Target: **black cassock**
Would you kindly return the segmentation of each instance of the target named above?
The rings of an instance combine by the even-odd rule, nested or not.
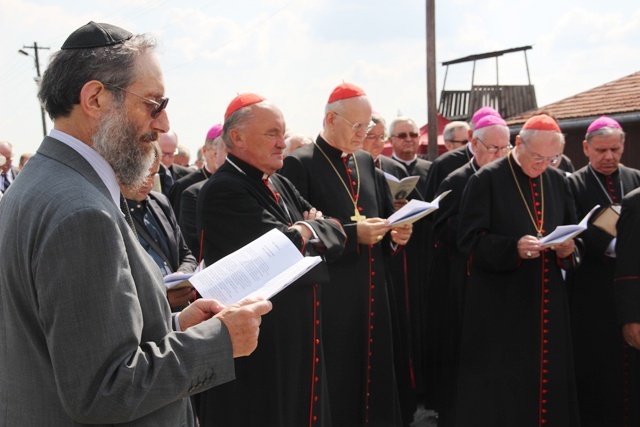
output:
[[[310,272],[271,299],[274,309],[262,318],[258,348],[250,356],[235,359],[236,380],[199,394],[197,405],[201,426],[255,426],[262,425],[285,426],[331,426],[324,372],[322,305],[321,288],[326,285],[328,274],[325,263],[321,263]],[[303,219],[303,212],[312,208],[298,193],[288,180],[276,174],[270,177],[270,189],[263,181],[263,173],[230,154],[228,159],[203,186],[198,197],[197,221],[204,234],[203,256],[207,266],[275,228],[283,232],[306,255],[316,255],[319,250],[329,262],[342,254],[346,237],[338,221],[330,219],[308,221],[322,242],[320,246],[305,242],[297,231],[287,229],[292,224]]]
[[[549,425],[579,426],[579,421],[566,290],[560,268],[572,268],[573,256],[561,261],[551,249],[544,250],[539,258],[521,260],[517,250],[517,242],[524,235],[536,235],[542,218],[542,234],[547,235],[559,225],[575,223],[575,209],[566,179],[562,173],[550,167],[536,179],[529,178],[515,161],[512,151],[508,156],[484,166],[469,179],[461,201],[458,245],[469,264],[460,348],[460,365],[455,407],[455,426],[514,426],[523,427]]]
[[[640,323],[640,189],[635,189],[623,198],[621,214],[617,224],[617,235],[616,250],[617,256],[615,272],[615,295],[619,324],[632,323]],[[628,363],[629,384],[627,390],[629,400],[626,404],[627,425],[632,426],[640,425],[640,352],[635,349],[630,349]]]
[[[466,263],[457,246],[460,201],[468,180],[479,168],[473,159],[472,161],[450,173],[440,184],[436,192],[436,196],[451,190],[439,203],[439,209],[433,213],[434,233],[434,255],[429,276],[433,291],[430,295],[439,297],[435,301],[431,301],[431,306],[438,307],[441,314],[435,329],[438,333],[433,346],[438,352],[439,360],[436,383],[434,387],[438,403],[438,427],[452,426],[454,414],[453,405],[459,359],[459,344],[462,320],[462,309],[464,301],[464,288],[466,281]]]
[[[358,151],[352,156],[342,156],[342,152],[332,147],[320,135],[314,144],[310,144],[297,150],[285,159],[281,173],[291,180],[303,197],[324,213],[340,220],[347,235],[347,245],[341,258],[328,266],[332,281],[323,288],[323,310],[326,365],[329,388],[332,422],[338,426],[402,426],[394,372],[389,297],[385,280],[384,255],[385,248],[390,248],[388,235],[380,243],[373,245],[358,244],[353,202],[355,195],[359,214],[369,218],[378,217],[385,218],[394,211],[389,199],[378,200],[384,192],[380,190],[372,157],[366,151]]]
[[[613,283],[616,259],[604,254],[614,237],[590,223],[588,227],[580,236],[586,246],[582,263],[570,277],[569,300],[579,401],[583,426],[623,426],[628,406],[624,403],[628,397],[629,372],[627,368],[631,350],[624,342],[616,316]],[[600,205],[602,210],[613,203],[621,203],[623,195],[640,186],[640,171],[620,165],[617,171],[608,176],[600,174],[587,165],[569,177],[569,181],[576,205],[578,219],[585,215],[596,205]]]
[[[452,172],[468,163],[473,156],[470,150],[471,146],[469,142],[463,146],[449,151],[448,151],[437,158],[432,162],[427,179],[425,194],[424,195],[428,202],[435,198],[437,189],[441,182]]]

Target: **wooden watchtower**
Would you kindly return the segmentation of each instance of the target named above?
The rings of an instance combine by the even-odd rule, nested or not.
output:
[[[446,67],[444,80],[440,98],[439,112],[449,120],[459,120],[468,121],[476,110],[484,106],[490,106],[497,110],[505,119],[519,114],[529,110],[537,108],[537,104],[534,87],[531,82],[526,52],[533,46],[524,46],[504,50],[473,55],[441,63]],[[506,53],[520,52],[521,50],[524,54],[528,81],[528,85],[499,85],[499,69],[498,58]],[[445,90],[448,70],[450,65],[456,64],[473,61],[473,67],[470,90]],[[474,80],[476,61],[495,57],[496,71],[496,85],[476,85]]]

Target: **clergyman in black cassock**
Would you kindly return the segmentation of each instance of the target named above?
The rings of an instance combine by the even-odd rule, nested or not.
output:
[[[226,161],[203,186],[198,197],[197,221],[203,232],[203,255],[207,266],[275,228],[281,231],[306,255],[322,255],[328,263],[342,254],[346,237],[338,220],[324,219],[299,194],[288,180],[273,173],[282,166],[285,124],[282,114],[276,106],[256,95],[243,93],[231,103],[225,118],[223,137],[230,151]],[[236,380],[199,396],[198,410],[201,426],[247,426],[269,425],[289,427],[331,425],[324,369],[322,308],[321,288],[328,279],[326,265],[322,263],[271,299],[274,309],[269,317],[264,318],[260,327],[260,348],[249,358],[235,359]]]
[[[576,427],[580,425],[574,371],[566,290],[561,270],[573,268],[576,258],[576,244],[573,238],[544,250],[537,237],[547,235],[558,226],[575,223],[575,208],[564,174],[548,165],[558,162],[564,141],[557,123],[547,115],[537,115],[528,120],[516,140],[516,148],[504,158],[486,165],[470,178],[463,195],[461,204],[458,246],[468,263],[468,275],[465,295],[454,425],[480,427],[558,425]]]
[[[616,260],[614,287],[618,321],[622,326],[623,336],[626,344],[633,348],[628,351],[628,374],[629,382],[626,386],[629,400],[625,404],[627,425],[636,425],[640,424],[640,360],[640,259],[638,255],[640,251],[640,188],[629,192],[622,200],[621,213],[617,223]]]
[[[478,121],[475,127],[471,143],[475,155],[469,163],[448,175],[441,183],[437,191],[437,195],[450,191],[445,197],[440,200],[439,207],[433,214],[435,251],[429,277],[433,284],[439,288],[442,299],[431,305],[441,306],[442,317],[438,325],[438,350],[441,357],[438,373],[438,380],[435,391],[438,402],[438,427],[452,426],[455,413],[453,406],[459,361],[459,345],[466,280],[466,261],[457,248],[460,201],[469,178],[483,166],[505,156],[511,148],[509,140],[509,130],[504,120],[496,116],[489,116]]]
[[[393,212],[393,206],[383,206],[378,198],[380,193],[372,156],[360,149],[371,118],[371,107],[364,91],[346,82],[332,91],[325,113],[324,130],[314,143],[299,149],[286,158],[281,173],[292,181],[302,196],[318,209],[342,222],[348,237],[346,249],[340,259],[329,265],[331,280],[323,289],[323,310],[326,363],[333,425],[348,426],[362,426],[402,425],[395,380],[390,319],[390,310],[383,258],[386,251],[391,252],[392,243],[405,244],[410,236],[411,228],[390,228],[382,218]]]
[[[615,239],[613,235],[590,222],[587,229],[581,236],[586,248],[582,263],[570,277],[569,299],[579,401],[583,427],[594,426],[624,426],[630,409],[629,394],[630,373],[628,368],[630,353],[635,351],[626,346],[621,334],[615,308],[614,286],[613,282],[616,262]],[[640,186],[640,171],[619,164],[624,148],[624,134],[619,124],[612,119],[602,116],[589,126],[583,146],[584,151],[589,159],[589,164],[571,175],[569,181],[576,205],[576,215],[581,218],[597,205],[602,206],[598,212],[620,202],[625,194]]]

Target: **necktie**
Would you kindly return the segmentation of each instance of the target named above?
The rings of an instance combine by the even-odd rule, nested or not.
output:
[[[120,199],[120,207],[125,216],[127,222],[135,236],[137,237],[137,234],[128,206],[124,197],[121,192]]]
[[[5,173],[1,173],[2,177],[1,182],[2,180],[2,190],[5,191],[7,190],[10,185],[7,174]]]

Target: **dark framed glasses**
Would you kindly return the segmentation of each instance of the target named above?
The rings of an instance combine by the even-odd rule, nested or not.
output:
[[[159,115],[167,106],[169,99],[168,97],[163,97],[158,101],[145,97],[125,89],[115,85],[109,84],[103,84],[104,86],[120,90],[127,93],[135,96],[142,99],[148,103],[154,106],[150,113],[151,117],[154,119],[158,117]]]
[[[390,136],[401,139],[406,139],[407,137],[414,138],[418,138],[419,136],[419,134],[415,132],[403,132],[393,135]]]

